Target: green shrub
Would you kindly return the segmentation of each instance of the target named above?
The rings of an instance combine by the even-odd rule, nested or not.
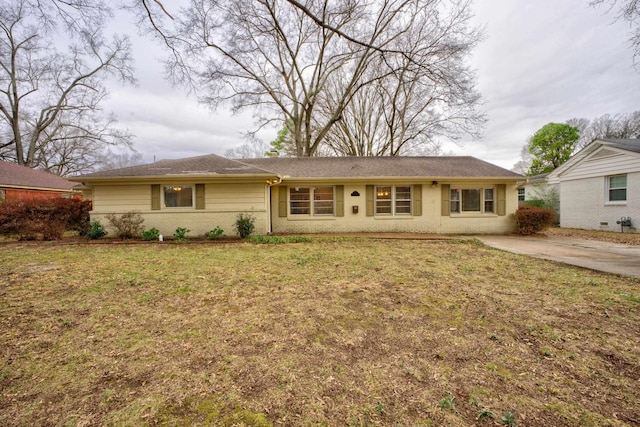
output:
[[[139,236],[142,230],[142,225],[144,221],[140,214],[134,211],[130,211],[118,216],[112,213],[105,215],[105,217],[109,222],[112,227],[116,229],[116,235],[121,239],[130,239]]]
[[[155,227],[148,230],[146,230],[142,231],[141,235],[144,241],[145,240],[146,241],[159,240],[160,231]]]
[[[186,236],[186,234],[190,232],[191,230],[181,227],[177,227],[173,235],[175,241],[179,242],[183,242],[188,240]]]
[[[517,233],[523,235],[531,235],[546,230],[554,224],[556,217],[555,211],[527,206],[521,206],[515,213],[511,215],[511,219],[514,221]]]
[[[245,238],[250,236],[253,232],[255,227],[254,223],[256,218],[252,216],[253,215],[240,213],[237,217],[235,224],[236,231],[241,238]]]
[[[94,240],[99,239],[107,235],[107,232],[102,224],[97,220],[90,222],[89,229],[85,236],[88,239],[92,239]]]
[[[216,239],[220,237],[224,234],[224,230],[218,226],[215,227],[215,228],[206,233],[206,238],[210,240],[212,240]]]

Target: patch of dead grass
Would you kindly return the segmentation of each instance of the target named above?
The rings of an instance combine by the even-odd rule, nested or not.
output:
[[[477,419],[481,411],[491,411],[498,418],[512,411],[519,425],[540,426],[636,425],[640,419],[640,347],[640,281],[575,268],[498,251],[470,242],[344,240],[282,245],[93,245],[63,246],[29,245],[0,248],[5,273],[0,279],[0,425],[351,425],[492,425]],[[443,399],[451,399],[452,407],[443,404]]]

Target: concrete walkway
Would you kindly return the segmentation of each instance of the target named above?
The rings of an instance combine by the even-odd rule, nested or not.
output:
[[[569,264],[594,270],[640,278],[640,246],[636,246],[597,241],[560,237],[491,236],[478,236],[478,239],[488,246],[506,251]]]

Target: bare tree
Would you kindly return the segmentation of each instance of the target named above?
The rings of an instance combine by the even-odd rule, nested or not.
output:
[[[583,148],[597,138],[604,138],[627,139],[640,138],[640,111],[635,111],[631,113],[615,115],[606,114],[591,120],[583,118],[574,118],[566,121],[570,125],[578,128],[580,132],[580,138],[577,142],[575,152]]]
[[[471,71],[464,65],[464,59],[481,38],[479,29],[469,29],[468,22],[471,16],[468,2],[452,3],[450,14],[445,16],[428,3],[412,5],[411,15],[413,22],[408,31],[397,37],[393,44],[395,51],[403,51],[403,55],[379,58],[380,64],[372,69],[377,70],[391,63],[393,72],[379,78],[369,77],[372,83],[360,89],[343,113],[343,119],[338,122],[327,136],[327,143],[339,155],[377,156],[386,155],[392,156],[419,152],[423,154],[441,154],[440,136],[456,140],[464,134],[477,138],[486,118],[477,109],[479,98]],[[329,108],[335,101],[331,99],[331,94],[338,91],[327,91]]]
[[[533,160],[533,156],[529,150],[529,144],[527,143],[522,147],[520,155],[521,159],[515,163],[511,170],[514,172],[524,175],[526,175],[530,168]]]
[[[359,92],[405,70],[407,81],[414,80],[425,88],[438,87],[438,91],[429,93],[432,111],[441,112],[454,105],[440,102],[447,90],[451,94],[474,90],[471,72],[463,66],[464,56],[477,40],[480,32],[466,30],[469,1],[411,0],[373,0],[367,3],[348,0],[295,2],[280,0],[261,0],[249,2],[237,0],[193,0],[189,9],[180,19],[178,35],[166,39],[190,61],[182,63],[173,56],[170,69],[178,80],[184,80],[184,73],[197,77],[201,100],[214,108],[223,102],[229,101],[235,111],[254,107],[259,127],[283,119],[289,124],[298,157],[316,155],[335,124],[348,120],[346,111]],[[416,139],[407,134],[393,138],[393,144],[403,144]],[[413,100],[397,98],[397,109],[405,108],[400,104],[414,105]],[[395,130],[400,122],[387,116],[389,123]],[[408,38],[412,44],[408,50],[404,44]],[[458,70],[462,72],[459,78],[452,78]],[[454,8],[448,9],[445,4],[455,4]]]
[[[632,29],[631,30],[629,41],[633,50],[634,62],[637,66],[640,55],[640,0],[591,0],[589,4],[595,7],[605,7],[608,13],[614,13],[614,20],[620,20],[627,21]]]
[[[112,130],[113,118],[104,116],[99,106],[107,94],[103,82],[106,78],[115,77],[127,82],[134,82],[131,64],[129,39],[116,37],[109,41],[103,38],[103,25],[111,10],[102,2],[82,0],[72,2],[54,1],[17,0],[0,4],[0,129],[4,139],[0,143],[0,156],[30,167],[38,167],[62,174],[83,172],[92,169],[91,156],[86,155],[105,145],[131,145],[130,135]],[[64,52],[55,47],[68,42],[70,47]]]

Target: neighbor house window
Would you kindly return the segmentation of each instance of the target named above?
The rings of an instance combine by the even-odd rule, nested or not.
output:
[[[412,186],[377,186],[375,189],[375,213],[379,215],[411,215],[412,197]]]
[[[450,200],[451,213],[495,213],[495,193],[494,188],[455,188],[451,189]]]
[[[163,186],[163,202],[165,208],[192,208],[194,204],[193,186],[179,185],[173,186]]]
[[[627,175],[616,175],[607,177],[607,192],[608,202],[625,202],[627,199]]]
[[[290,215],[304,215],[323,216],[334,215],[335,209],[335,196],[334,187],[330,186],[325,186],[321,187],[293,187],[289,189]]]
[[[520,188],[519,190],[518,188],[518,201],[525,201],[525,190],[524,188]]]

